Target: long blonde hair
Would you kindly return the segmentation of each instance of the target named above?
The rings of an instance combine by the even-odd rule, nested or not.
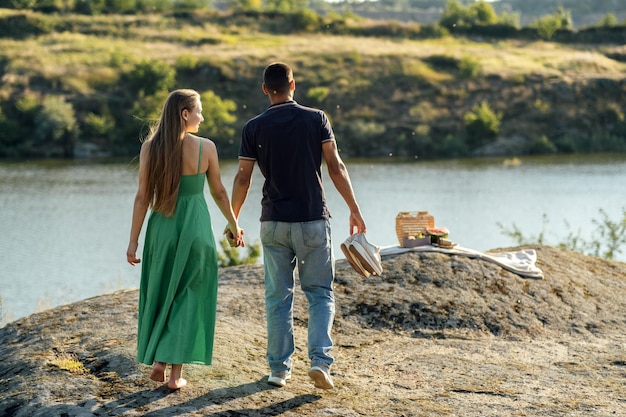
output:
[[[191,111],[196,108],[200,95],[193,89],[180,89],[171,92],[166,100],[159,119],[152,128],[147,140],[151,142],[148,156],[147,179],[145,183],[145,194],[151,197],[151,209],[169,217],[174,215],[181,177],[182,165],[182,139],[186,129],[182,114],[183,110]]]

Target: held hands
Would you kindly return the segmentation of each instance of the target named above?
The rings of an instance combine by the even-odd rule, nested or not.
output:
[[[229,223],[226,227],[224,231],[224,235],[225,235],[231,247],[246,247],[243,239],[244,230],[235,225],[235,227]]]

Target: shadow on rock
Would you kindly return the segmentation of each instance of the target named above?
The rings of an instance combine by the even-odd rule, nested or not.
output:
[[[170,417],[198,411],[204,409],[205,413],[210,412],[212,408],[240,398],[247,397],[266,390],[277,389],[267,384],[266,377],[258,381],[229,388],[216,389],[200,396],[180,403],[174,403],[174,399],[168,398],[166,406],[146,412],[143,417]],[[156,408],[150,404],[164,399],[177,392],[170,390],[164,385],[156,389],[140,391],[129,395],[106,404],[94,414],[99,415],[122,414],[129,410],[136,410]],[[207,417],[214,416],[274,416],[318,400],[322,397],[311,395],[303,395],[259,409],[238,409],[217,412],[213,414],[203,414]]]

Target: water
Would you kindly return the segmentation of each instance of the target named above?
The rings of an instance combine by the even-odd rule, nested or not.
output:
[[[594,220],[600,220],[600,208],[614,221],[620,220],[625,206],[626,155],[608,156],[596,156],[523,159],[520,166],[506,166],[500,159],[401,163],[391,158],[387,161],[348,161],[349,172],[368,227],[368,239],[379,246],[396,245],[395,216],[400,211],[429,210],[435,217],[436,225],[450,229],[450,239],[462,246],[482,251],[495,248],[512,246],[516,243],[503,233],[499,223],[509,230],[516,225],[529,238],[542,232],[545,215],[548,221],[545,233],[547,243],[558,244],[571,232],[578,233],[587,240],[593,240]],[[140,269],[125,262],[132,206],[136,187],[136,169],[132,163],[59,162],[7,163],[0,163],[0,291],[4,321],[11,321],[38,311],[123,288],[137,288]],[[335,252],[337,258],[344,258],[338,246],[349,234],[348,210],[326,175],[327,197],[331,211]],[[257,168],[250,194],[241,214],[241,221],[248,242],[258,241],[261,178]],[[226,223],[209,195],[207,186],[205,190],[216,236],[220,236]],[[224,185],[230,190],[237,163],[233,161],[221,162]],[[619,254],[618,260],[626,261],[626,254]]]

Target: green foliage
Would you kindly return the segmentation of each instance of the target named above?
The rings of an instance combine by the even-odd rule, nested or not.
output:
[[[531,140],[527,147],[526,152],[532,155],[549,154],[556,153],[557,149],[556,145],[552,143],[546,135],[543,135],[538,138]]]
[[[198,64],[198,60],[193,54],[185,53],[187,54],[182,54],[177,57],[176,62],[176,71],[190,71],[195,69]]]
[[[467,136],[466,139],[469,149],[473,149],[478,148],[496,140],[498,135],[502,118],[502,113],[493,111],[487,101],[482,101],[481,103],[473,106],[470,112],[466,113],[464,116],[465,127]]]
[[[84,117],[82,125],[82,131],[87,137],[96,138],[102,138],[107,136],[115,127],[115,122],[109,114],[99,115],[93,113],[89,113]]]
[[[218,140],[227,141],[231,141],[235,133],[233,126],[237,119],[234,113],[237,107],[235,102],[231,100],[221,98],[211,90],[200,93],[203,105],[203,115],[205,119],[200,128],[200,133],[204,136]]]
[[[321,23],[321,19],[319,15],[313,11],[308,9],[303,8],[298,10],[291,14],[290,20],[291,24],[295,31],[302,32],[313,32],[319,27]]]
[[[25,9],[32,9],[35,5],[37,2],[37,0],[11,0],[11,3],[15,8],[16,9],[20,10]]]
[[[567,11],[560,6],[554,14],[542,16],[531,24],[530,27],[536,28],[539,36],[544,39],[548,40],[552,38],[556,31],[563,29],[572,29],[572,21],[570,12]]]
[[[32,113],[36,111],[40,103],[38,97],[32,93],[27,91],[18,99],[16,103],[16,107],[20,112],[25,113]]]
[[[135,10],[136,0],[104,0],[106,10],[108,11],[122,14],[131,12]]]
[[[27,13],[28,12],[22,12],[16,14],[0,17],[0,38],[6,38],[23,39],[38,36],[53,32],[54,26],[51,19],[46,16]]]
[[[363,118],[358,118],[353,120],[347,125],[342,127],[340,136],[348,138],[347,142],[352,156],[356,156],[381,155],[381,146],[384,142],[380,139],[384,136],[387,127],[383,124]]]
[[[76,13],[88,15],[98,15],[103,12],[105,8],[106,0],[75,0],[74,10]]]
[[[603,18],[598,22],[597,26],[602,27],[609,27],[617,25],[617,18],[614,13],[610,13],[603,16]]]
[[[231,247],[225,236],[220,241],[221,252],[218,252],[218,265],[221,267],[227,267],[241,265],[249,265],[257,263],[257,262],[261,255],[261,246],[259,242],[255,242],[252,244],[247,244],[244,249],[235,247]],[[246,252],[246,256],[242,256],[242,251]]]
[[[265,10],[273,12],[287,13],[299,11],[305,9],[307,4],[307,0],[263,0]]]
[[[69,157],[73,156],[73,144],[78,135],[78,126],[76,121],[74,109],[71,104],[66,102],[64,98],[59,96],[46,96],[43,100],[40,110],[35,118],[35,129],[33,133],[34,140],[45,147],[60,144],[62,147],[64,156]]]
[[[472,24],[483,24],[481,25],[495,24],[499,21],[498,17],[490,3],[488,3],[484,0],[479,0],[468,5],[468,11]]]
[[[261,0],[228,0],[226,3],[229,8],[236,11],[262,11],[262,4]]]
[[[498,23],[499,19],[491,4],[483,0],[479,0],[469,4],[466,8],[457,0],[447,0],[445,7],[439,22],[440,25],[450,30],[457,28],[463,28],[478,25],[489,25]]]
[[[141,60],[127,75],[129,84],[132,90],[136,94],[141,94],[147,96],[151,96],[159,92],[169,90],[174,85],[175,75],[175,70],[163,61],[157,60]]]
[[[174,3],[174,11],[177,12],[191,12],[191,11],[207,9],[210,3],[210,0],[179,0]]]
[[[520,14],[519,12],[513,13],[504,12],[499,15],[499,23],[517,28],[521,27],[520,26]]]
[[[478,60],[471,56],[465,56],[458,62],[458,67],[461,75],[465,78],[473,78],[477,76],[481,73],[481,66]]]
[[[477,26],[462,33],[476,35],[473,41],[450,39],[432,40],[423,44],[439,55],[398,52],[421,39],[425,27],[415,23],[366,21],[350,14],[319,16],[305,9],[296,12],[202,13],[131,16],[125,15],[87,17],[68,14],[58,15],[6,10],[0,14],[0,26],[10,16],[22,16],[28,27],[26,38],[2,39],[1,78],[0,157],[43,156],[37,143],[56,119],[40,114],[44,96],[68,97],[58,112],[71,103],[81,141],[94,141],[116,156],[136,155],[139,145],[138,137],[148,121],[157,117],[166,93],[179,86],[214,90],[204,98],[206,120],[199,133],[216,141],[222,156],[237,157],[238,133],[244,121],[264,107],[265,96],[255,93],[263,66],[281,50],[288,50],[296,68],[299,88],[295,95],[327,110],[346,154],[373,157],[389,154],[447,157],[463,155],[468,149],[517,132],[532,140],[524,153],[622,151],[626,146],[626,125],[619,81],[621,53],[614,47],[589,52],[590,59],[566,58],[568,46],[544,45],[554,53],[529,64],[528,50],[513,54],[509,49],[528,46],[498,39],[497,33],[508,31],[499,25]],[[194,48],[193,53],[186,49],[191,42],[210,38],[243,50],[236,58],[230,48]],[[506,110],[508,116],[500,128],[501,117],[469,107],[487,96],[492,106]],[[591,36],[604,39],[610,33],[619,38],[621,27],[589,31]],[[303,35],[287,39],[274,33],[290,33],[301,30],[323,33],[320,37]],[[33,23],[41,19],[54,34],[32,32]],[[607,74],[600,84],[585,79],[585,71]],[[162,4],[163,0],[135,0],[136,8]],[[394,37],[381,43],[376,39],[357,39],[357,35]],[[480,35],[493,36],[494,42],[482,43],[476,41]],[[487,16],[473,19],[470,13],[467,22],[490,20]],[[466,12],[478,6],[456,4]],[[329,33],[349,34],[345,39],[333,37]],[[522,31],[535,39],[536,30]],[[559,21],[567,23],[567,14],[563,11]],[[48,140],[59,148],[63,141]],[[61,4],[61,0],[51,0],[44,4]],[[561,32],[556,38],[561,41],[567,32]],[[305,44],[324,39],[312,47]],[[464,57],[456,58],[465,47]],[[468,112],[476,115],[458,117]]]
[[[466,8],[457,0],[447,0],[444,10],[440,19],[439,24],[443,27],[447,28],[448,30],[452,30],[457,27],[465,26],[467,22],[468,18],[468,13]]]
[[[591,220],[595,227],[593,234],[586,239],[582,237],[580,231],[576,232],[571,231],[570,225],[565,221],[565,226],[568,231],[568,234],[563,241],[557,244],[558,247],[582,253],[607,259],[614,259],[617,254],[622,253],[624,245],[626,247],[626,208],[622,208],[622,220],[612,221],[603,209],[598,209],[601,217],[600,220],[595,219]],[[498,225],[504,235],[510,237],[519,245],[524,245],[537,244],[542,245],[547,244],[546,230],[548,223],[547,215],[543,214],[542,231],[536,236],[525,236],[521,230],[515,224],[509,230],[500,223]]]
[[[308,100],[312,101],[318,105],[324,102],[328,96],[330,91],[328,87],[316,87],[310,88],[307,92],[306,96]]]

